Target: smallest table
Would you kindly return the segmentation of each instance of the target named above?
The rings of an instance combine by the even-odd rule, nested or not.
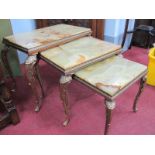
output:
[[[90,66],[76,73],[74,77],[76,79],[82,83],[105,97],[106,113],[106,120],[105,129],[104,133],[107,134],[109,125],[110,125],[111,119],[111,112],[115,107],[115,101],[114,101],[117,96],[123,92],[130,86],[140,79],[140,85],[139,90],[136,96],[133,107],[134,112],[138,111],[136,107],[137,101],[141,93],[144,86],[145,80],[145,76],[147,72],[147,67],[141,64],[131,61],[128,60],[119,56],[115,56],[113,57],[108,59]]]

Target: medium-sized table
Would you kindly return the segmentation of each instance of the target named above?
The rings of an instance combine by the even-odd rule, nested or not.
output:
[[[90,65],[103,60],[112,56],[115,55],[119,54],[121,51],[121,46],[117,45],[107,42],[91,37],[85,37],[78,39],[60,46],[48,50],[40,53],[40,57],[45,61],[51,65],[55,67],[62,72],[62,75],[60,79],[60,96],[63,102],[64,110],[65,110],[66,118],[63,125],[67,125],[69,121],[69,107],[67,93],[67,89],[68,85],[72,80],[72,75],[83,68],[84,68]]]

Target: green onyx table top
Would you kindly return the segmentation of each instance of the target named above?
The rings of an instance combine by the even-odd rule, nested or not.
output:
[[[18,48],[27,52],[33,51],[33,49],[36,50],[35,48],[38,48],[45,47],[49,44],[54,46],[55,44],[59,44],[58,45],[62,43],[66,40],[69,39],[69,41],[75,40],[76,39],[81,36],[81,37],[91,34],[91,29],[87,28],[70,25],[64,24],[60,24],[56,25],[34,30],[30,32],[25,33],[21,33],[5,37],[4,38],[3,42],[7,44],[8,43],[9,43]]]
[[[143,73],[147,71],[147,67],[143,65],[126,59],[119,56],[114,56],[110,58],[87,67],[79,71],[75,74],[79,79],[84,81],[90,85],[91,85],[102,91],[102,92],[111,96],[113,96],[130,83],[137,77],[141,75]]]
[[[115,53],[115,51],[117,51],[121,49],[121,45],[117,45],[107,42],[91,37],[84,37],[79,39],[55,48],[47,50],[47,51],[41,53],[41,57],[44,59],[45,59],[50,62],[55,64],[61,68],[65,71],[73,68],[82,64],[83,64],[93,61],[91,60],[96,60],[105,56],[110,53]]]

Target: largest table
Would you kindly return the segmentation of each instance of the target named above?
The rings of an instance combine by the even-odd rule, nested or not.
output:
[[[41,101],[44,95],[42,83],[39,72],[38,67],[39,57],[38,53],[57,46],[60,45],[64,44],[73,40],[75,40],[82,37],[91,35],[91,29],[69,25],[63,24],[59,24],[54,26],[53,26],[35,30],[31,32],[18,34],[10,36],[5,37],[3,38],[3,42],[5,45],[3,50],[2,51],[2,59],[5,66],[9,74],[12,79],[14,87],[15,87],[15,79],[12,74],[7,57],[7,52],[11,52],[11,48],[14,48],[20,50],[20,51],[25,53],[28,55],[27,59],[25,63],[26,69],[26,73],[29,85],[30,85],[33,91],[36,101],[35,111],[39,111],[41,105]]]

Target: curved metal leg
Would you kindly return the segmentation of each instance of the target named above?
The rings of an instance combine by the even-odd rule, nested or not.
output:
[[[133,107],[133,111],[136,112],[138,111],[137,106],[138,100],[144,88],[146,81],[146,77],[144,77],[140,79],[140,84],[139,89],[134,101]]]
[[[16,82],[11,69],[9,64],[7,54],[8,54],[9,48],[8,47],[4,47],[6,48],[2,49],[1,54],[2,61],[6,70],[8,73],[12,81],[13,85],[11,91],[15,92],[16,88]]]
[[[64,109],[65,115],[65,121],[63,122],[63,126],[67,126],[70,120],[70,118],[69,105],[68,100],[67,87],[70,82],[71,82],[72,78],[71,76],[61,76],[60,81],[60,88],[59,86],[60,90],[60,97],[62,101]]]
[[[109,127],[111,123],[111,119],[112,111],[115,107],[115,105],[116,105],[114,101],[112,101],[105,99],[106,111],[106,120],[104,134],[106,135],[108,133]]]
[[[26,71],[27,69],[26,74],[27,78],[29,83],[28,83],[31,87],[34,95],[36,99],[36,103],[35,110],[37,112],[39,111],[41,106],[43,95],[42,83],[41,82],[39,78],[40,78],[38,74],[39,71],[36,69],[37,67],[38,62],[37,57],[36,55],[32,56],[29,56],[26,61],[25,63]],[[37,89],[38,84],[40,85],[40,89]]]
[[[41,90],[42,96],[45,97],[45,93],[43,87],[43,83],[40,73],[38,64],[39,62],[39,60],[38,60],[35,66],[36,77],[37,77]]]

